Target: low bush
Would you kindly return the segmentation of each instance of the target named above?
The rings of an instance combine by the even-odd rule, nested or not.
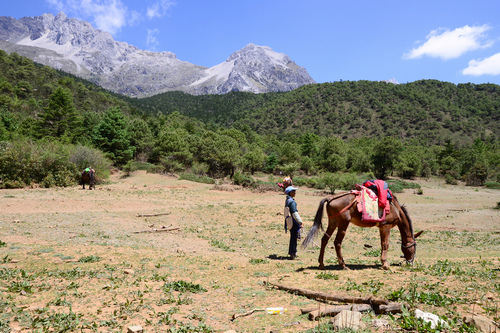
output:
[[[200,183],[211,184],[215,184],[216,182],[214,179],[206,176],[198,176],[194,174],[190,173],[183,173],[185,174],[181,174],[179,178],[181,180],[186,180]]]
[[[387,184],[388,184],[390,190],[394,193],[402,193],[404,189],[420,189],[421,186],[417,183],[408,182],[403,180],[387,180]]]
[[[493,189],[500,189],[500,182],[486,182],[485,185],[486,188]]]
[[[244,174],[240,172],[236,172],[233,177],[232,179],[234,184],[237,185],[239,185],[245,187],[250,187],[255,185],[255,181],[252,176]]]
[[[142,170],[147,172],[150,173],[158,173],[163,169],[160,166],[146,162],[134,161],[130,161],[121,169],[128,175],[130,175],[130,173],[138,170]]]

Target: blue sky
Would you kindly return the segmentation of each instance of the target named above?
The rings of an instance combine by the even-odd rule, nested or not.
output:
[[[63,11],[67,16],[90,22],[94,27],[110,32],[117,41],[123,41],[143,49],[154,51],[169,51],[176,54],[178,59],[202,66],[210,67],[223,62],[233,53],[249,43],[271,47],[275,51],[286,54],[299,65],[304,67],[317,83],[344,80],[385,80],[394,78],[401,83],[411,82],[422,79],[433,79],[455,83],[500,83],[500,0],[453,1],[431,0],[408,1],[396,0],[368,0],[358,1],[314,0],[303,1],[291,0],[145,0],[141,1],[123,0],[23,0],[21,6],[18,1],[4,0],[0,2],[0,16],[11,16],[17,19],[26,16],[36,16]]]

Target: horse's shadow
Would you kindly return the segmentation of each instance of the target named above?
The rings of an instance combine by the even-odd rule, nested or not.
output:
[[[343,267],[337,264],[331,264],[333,265],[328,265],[323,268],[325,269],[320,269],[319,266],[312,266],[299,268],[295,271],[297,272],[302,272],[306,270],[321,271],[344,271]],[[356,264],[354,265],[347,265],[347,269],[355,271],[357,270],[376,269],[381,269],[382,265],[377,264],[369,265],[362,265]]]

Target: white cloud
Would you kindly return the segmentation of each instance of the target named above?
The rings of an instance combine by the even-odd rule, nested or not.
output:
[[[63,11],[70,17],[74,16],[86,20],[91,21],[95,26],[97,28],[114,34],[120,31],[123,26],[127,25],[127,21],[130,15],[127,8],[120,0],[45,0],[49,5],[55,8],[59,11]]]
[[[176,4],[174,1],[170,0],[159,0],[151,6],[147,8],[147,17],[151,19],[157,17],[161,17],[165,16],[170,8]]]
[[[159,32],[159,30],[157,29],[151,29],[153,30],[148,29],[147,32],[147,38],[146,42],[147,46],[150,51],[156,51],[156,48],[159,44],[158,40],[156,36]]]
[[[444,29],[433,30],[426,38],[428,40],[420,46],[403,55],[403,59],[413,59],[420,58],[424,56],[439,58],[446,60],[457,58],[467,52],[482,48],[490,47],[493,43],[492,41],[484,41],[485,37],[485,32],[490,29],[490,25],[474,26],[471,27],[467,25],[465,26],[454,30]]]
[[[467,75],[477,76],[486,75],[500,75],[500,53],[498,53],[488,58],[477,60],[473,60],[469,61],[469,67],[468,67],[462,71],[462,74]]]
[[[62,1],[56,0],[46,0],[47,4],[52,7],[54,8],[58,11],[63,11],[64,9],[64,3]]]

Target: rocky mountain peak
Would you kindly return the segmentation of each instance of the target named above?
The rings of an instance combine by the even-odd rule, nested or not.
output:
[[[8,17],[0,17],[0,49],[26,56],[37,62],[89,79],[109,90],[126,95],[139,97],[177,90],[193,94],[221,94],[233,91],[248,91],[258,93],[274,91],[288,91],[306,84],[315,83],[304,68],[294,63],[287,55],[273,51],[270,47],[249,44],[230,55],[225,62],[210,68],[203,67],[179,60],[173,52],[148,52],[123,42],[115,41],[109,33],[93,28],[90,23],[67,17],[65,13],[61,12],[56,15],[46,14],[36,17],[25,17],[18,20]]]

